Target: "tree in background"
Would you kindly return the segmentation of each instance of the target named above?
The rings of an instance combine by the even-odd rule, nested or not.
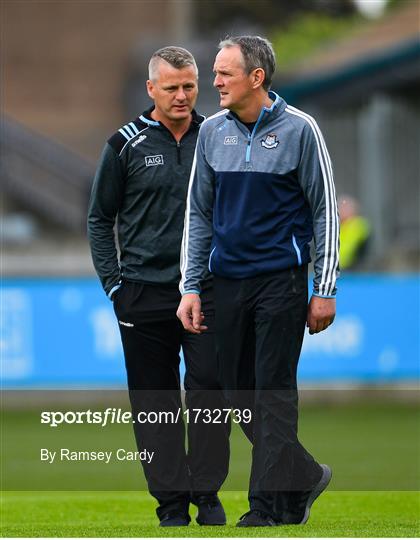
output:
[[[244,27],[266,30],[270,32],[274,29],[284,28],[300,15],[304,13],[320,14],[335,18],[356,14],[356,9],[352,0],[293,0],[261,0],[257,1],[243,0],[231,0],[227,2],[223,0],[198,0],[190,4],[193,10],[193,18],[196,22],[195,28],[197,36],[215,36],[218,40],[228,33],[242,32]]]

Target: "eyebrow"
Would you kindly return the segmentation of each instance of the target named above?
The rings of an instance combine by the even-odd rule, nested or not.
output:
[[[181,85],[174,85],[176,84],[170,85],[162,85],[163,88],[168,89],[178,88],[180,86],[184,86],[182,87],[189,86],[195,86],[195,83],[191,82],[188,82]]]

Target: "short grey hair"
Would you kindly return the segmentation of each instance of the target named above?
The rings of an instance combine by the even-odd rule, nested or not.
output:
[[[264,70],[265,75],[265,79],[262,86],[267,91],[270,89],[274,72],[276,66],[275,55],[272,44],[266,39],[259,36],[237,36],[235,37],[229,37],[223,40],[219,44],[219,49],[228,48],[238,45],[240,49],[243,57],[245,71],[249,74],[255,69],[260,68]]]
[[[181,47],[175,46],[169,46],[162,48],[153,53],[148,66],[150,80],[155,80],[157,76],[157,69],[161,60],[164,60],[176,69],[181,69],[188,66],[193,66],[198,76],[198,69],[193,55],[187,50]]]

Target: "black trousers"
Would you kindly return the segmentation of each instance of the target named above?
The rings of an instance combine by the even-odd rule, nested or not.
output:
[[[321,476],[321,468],[299,442],[297,434],[298,412],[297,369],[306,324],[308,295],[307,288],[307,266],[246,279],[234,280],[215,277],[216,336],[219,370],[226,397],[232,406],[240,408],[250,408],[253,412],[253,423],[240,424],[252,444],[252,466],[249,491],[250,508],[261,510],[280,520],[284,511],[293,511],[294,500],[299,493],[312,488]]]
[[[193,335],[186,332],[175,315],[181,296],[176,286],[147,284],[126,281],[118,291],[114,300],[114,308],[119,324],[125,359],[130,400],[134,419],[142,412],[141,421],[135,421],[134,429],[138,450],[144,449],[155,452],[151,463],[142,462],[150,493],[158,500],[157,514],[159,518],[169,511],[187,512],[190,501],[202,494],[216,493],[226,478],[228,471],[230,422],[220,424],[204,423],[205,417],[192,415],[187,427],[188,453],[185,449],[185,425],[183,419],[180,387],[179,354],[182,346],[186,367],[186,373],[184,382],[186,407],[190,409],[219,409],[227,406],[217,376],[214,331],[214,311],[212,286],[207,283],[203,288],[203,309],[209,330],[201,335]]]

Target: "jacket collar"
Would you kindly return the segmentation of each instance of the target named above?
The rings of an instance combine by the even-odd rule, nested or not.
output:
[[[264,123],[273,119],[274,118],[279,116],[286,108],[287,104],[283,98],[273,91],[269,91],[268,94],[273,101],[270,107],[263,107],[260,112],[258,119],[255,123]],[[240,121],[238,117],[233,113],[229,111],[227,118],[231,120]]]
[[[141,114],[139,118],[142,122],[150,126],[158,127],[163,125],[158,121],[154,120],[151,116],[152,111],[154,110],[154,105]],[[199,126],[205,119],[205,117],[197,113],[194,108],[192,111],[192,124]]]

